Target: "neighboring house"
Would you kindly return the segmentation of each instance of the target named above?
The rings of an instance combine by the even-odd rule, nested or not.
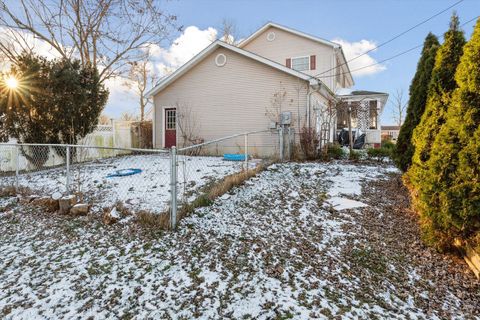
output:
[[[381,126],[381,132],[382,140],[389,139],[395,142],[397,141],[400,129],[400,126],[396,126],[392,125],[393,126]]]
[[[338,44],[272,23],[268,23],[235,47],[221,41],[215,41],[192,59],[162,81],[147,94],[153,97],[154,106],[153,125],[154,148],[168,148],[174,145],[184,146],[202,140],[207,141],[238,133],[273,128],[278,125],[280,114],[284,112],[290,112],[292,120],[291,124],[298,142],[298,134],[303,127],[313,128],[331,142],[336,139],[337,116],[326,116],[325,110],[342,100],[346,103],[368,103],[375,106],[371,116],[367,115],[368,120],[374,116],[374,126],[368,125],[368,130],[378,131],[378,135],[372,135],[367,142],[371,144],[380,143],[379,117],[388,96],[382,93],[373,93],[341,95],[334,94],[340,90],[353,86],[354,82],[342,49]],[[278,135],[267,133],[249,136],[249,143],[252,147],[251,152],[261,155],[272,154],[278,146]],[[230,152],[240,152],[240,144],[228,142],[216,144],[217,151]]]

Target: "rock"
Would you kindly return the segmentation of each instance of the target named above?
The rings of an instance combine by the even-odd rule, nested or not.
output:
[[[75,204],[70,210],[70,214],[76,216],[86,215],[88,213],[89,209],[89,208],[88,204]]]
[[[52,194],[52,199],[57,200],[61,199],[62,198],[62,194],[60,192],[56,192]]]
[[[68,214],[70,210],[76,203],[76,196],[72,195],[64,197],[63,197],[58,200],[59,206],[59,213],[62,214]]]
[[[111,209],[108,209],[108,208],[104,210],[103,218],[103,222],[108,225],[110,225],[116,223],[120,219],[120,215],[115,206]]]
[[[39,197],[39,198],[32,199],[30,203],[31,205],[41,207],[45,209],[49,212],[54,212],[58,210],[59,208],[59,202],[49,197]]]

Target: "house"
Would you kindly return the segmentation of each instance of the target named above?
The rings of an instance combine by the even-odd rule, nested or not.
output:
[[[392,141],[395,142],[397,141],[400,129],[400,126],[396,125],[387,125],[385,126],[381,126],[381,134],[382,140],[387,140],[387,139]]]
[[[297,141],[302,127],[312,128],[327,141],[332,142],[336,139],[337,115],[329,113],[339,100],[347,105],[369,103],[367,120],[359,123],[367,123],[366,130],[371,130],[367,144],[380,143],[379,115],[383,109],[388,95],[375,92],[351,93],[347,95],[340,95],[335,93],[355,85],[341,46],[335,43],[273,23],[267,23],[237,46],[233,46],[218,40],[214,42],[173,73],[164,79],[147,94],[153,98],[154,105],[153,126],[153,142],[155,148],[168,148],[174,145],[184,146],[200,141],[207,141],[238,133],[254,131],[278,127],[280,115],[287,112],[291,120],[290,125]],[[249,137],[250,152],[262,155],[273,154],[278,147],[278,135],[267,132]],[[226,141],[215,146],[223,152],[241,152],[239,143]]]

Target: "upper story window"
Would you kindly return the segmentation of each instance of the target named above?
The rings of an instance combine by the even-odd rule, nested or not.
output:
[[[310,70],[310,59],[309,55],[304,57],[292,58],[291,61],[292,65],[292,69],[299,71],[300,71]]]
[[[287,58],[286,61],[286,66],[293,69],[298,71],[315,70],[316,68],[316,58],[315,54],[310,56],[306,56],[293,58]]]

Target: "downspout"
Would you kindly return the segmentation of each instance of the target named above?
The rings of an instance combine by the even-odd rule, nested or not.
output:
[[[311,86],[309,84],[307,92],[307,101],[306,116],[306,120],[308,125],[307,126],[309,130],[310,128],[310,107],[311,101],[310,101],[313,91],[310,90]]]
[[[155,149],[157,148],[156,143],[156,112],[155,99],[153,95],[152,98],[152,103],[153,107],[152,112],[152,145],[153,149]]]

